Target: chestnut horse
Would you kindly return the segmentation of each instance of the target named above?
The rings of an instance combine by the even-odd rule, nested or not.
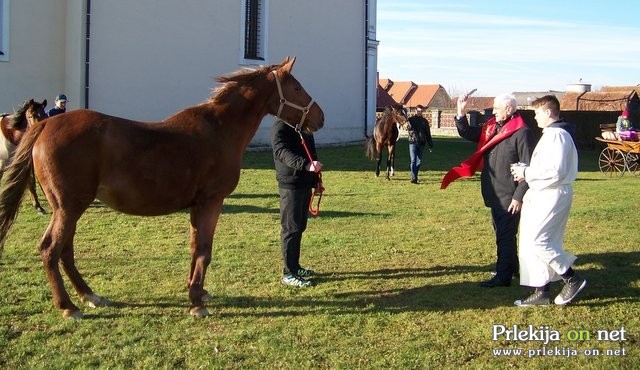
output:
[[[21,139],[28,127],[41,120],[47,117],[45,110],[47,103],[46,98],[41,104],[32,99],[25,100],[14,114],[0,114],[0,130],[2,134],[0,137],[0,179],[1,179]],[[39,213],[44,214],[46,213],[40,204],[37,197],[35,178],[31,170],[31,178],[29,188],[32,198],[32,205]]]
[[[296,59],[286,58],[281,64],[262,67],[254,71],[243,71],[215,79],[222,84],[206,102],[183,110],[160,122],[140,122],[111,116],[88,110],[76,110],[38,122],[27,131],[7,172],[8,181],[0,192],[0,242],[4,243],[9,229],[14,220],[26,185],[28,169],[33,163],[35,173],[52,208],[52,218],[40,242],[39,251],[53,295],[53,302],[66,318],[82,318],[82,312],[71,300],[65,288],[59,268],[60,263],[82,302],[91,307],[110,304],[109,300],[93,292],[75,266],[73,241],[78,220],[96,198],[111,208],[128,214],[146,216],[166,215],[183,209],[190,209],[190,250],[191,262],[187,280],[191,315],[201,317],[209,315],[204,302],[212,298],[204,288],[205,274],[211,259],[213,237],[224,199],[235,189],[239,180],[243,154],[265,115],[270,114],[313,133],[324,125],[324,113],[290,72]]]
[[[369,159],[373,160],[377,160],[377,164],[375,173],[377,178],[379,176],[382,157],[383,146],[386,146],[388,154],[387,159],[387,166],[386,179],[390,181],[390,176],[394,176],[395,154],[395,148],[399,133],[398,125],[406,129],[408,122],[406,115],[403,109],[394,107],[387,107],[380,118],[378,118],[374,127],[373,134],[366,142],[366,154]]]

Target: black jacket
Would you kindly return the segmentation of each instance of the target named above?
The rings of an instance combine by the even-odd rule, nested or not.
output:
[[[408,119],[410,126],[408,130],[408,142],[411,144],[423,144],[428,143],[429,148],[433,148],[433,143],[428,121],[422,116],[415,115]]]
[[[293,189],[312,189],[317,183],[318,176],[313,172],[305,170],[310,163],[310,161],[302,144],[300,136],[296,131],[281,120],[276,120],[271,131],[272,147],[277,180],[280,188]],[[302,134],[309,150],[314,160],[317,160],[317,156],[314,138],[312,134],[303,130]]]
[[[520,162],[529,164],[535,144],[535,138],[532,132],[527,126],[518,130],[508,137],[498,143],[492,148],[486,151],[483,156],[484,166],[481,173],[481,190],[485,205],[489,207],[499,207],[506,210],[513,199],[521,202],[525,193],[529,188],[525,181],[519,183],[515,182],[510,172],[510,164]],[[458,132],[462,138],[478,143],[483,127],[479,126],[469,126],[466,116],[460,118],[456,117],[455,121]]]

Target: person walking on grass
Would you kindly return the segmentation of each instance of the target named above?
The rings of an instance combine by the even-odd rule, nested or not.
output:
[[[563,289],[554,299],[554,304],[563,305],[570,303],[585,288],[587,281],[573,270],[572,265],[577,258],[563,249],[563,241],[573,197],[572,182],[576,179],[578,168],[578,154],[572,137],[575,132],[575,125],[569,123],[559,117],[560,104],[554,95],[546,95],[532,102],[538,126],[543,129],[543,134],[535,148],[529,165],[513,165],[511,171],[516,181],[528,183],[529,189],[524,197],[521,217],[519,243],[520,285],[536,288],[532,294],[526,298],[513,302],[517,306],[547,305],[551,303],[550,282],[564,279]]]
[[[425,145],[428,144],[430,153],[432,151],[433,147],[432,137],[430,132],[429,123],[422,113],[423,108],[420,104],[417,108],[416,114],[408,119],[409,126],[408,131],[408,137],[410,160],[411,183],[416,184],[420,183],[418,176],[419,171],[422,161]]]
[[[314,271],[300,266],[300,253],[302,236],[307,227],[309,203],[312,195],[312,191],[318,184],[319,176],[316,174],[322,170],[322,163],[318,161],[314,138],[310,132],[299,131],[291,125],[277,118],[272,128],[271,134],[273,155],[280,196],[281,244],[284,265],[281,283],[286,286],[303,287],[311,286],[312,282],[306,278],[315,275]],[[305,142],[313,158],[310,160],[301,139]]]

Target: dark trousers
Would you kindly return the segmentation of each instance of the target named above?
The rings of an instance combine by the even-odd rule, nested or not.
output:
[[[299,268],[300,250],[302,235],[307,226],[309,202],[311,198],[311,189],[287,189],[279,188],[280,200],[281,239],[282,247],[282,254],[284,263],[283,274],[296,274]]]
[[[501,208],[496,207],[492,207],[491,212],[496,239],[497,250],[496,275],[497,279],[504,282],[511,282],[514,273],[518,272],[517,239],[517,234],[520,217],[520,213],[512,214]]]

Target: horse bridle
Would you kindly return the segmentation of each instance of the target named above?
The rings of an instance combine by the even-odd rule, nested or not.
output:
[[[296,130],[300,130],[306,117],[311,107],[314,103],[313,97],[305,108],[289,101],[284,97],[280,81],[276,70],[273,70],[272,73],[274,74],[278,92],[279,96],[279,102],[280,104],[276,116],[282,120],[280,116],[285,105],[286,105],[299,110],[302,111],[302,115],[299,124],[295,126]],[[286,122],[285,120],[282,121]]]

